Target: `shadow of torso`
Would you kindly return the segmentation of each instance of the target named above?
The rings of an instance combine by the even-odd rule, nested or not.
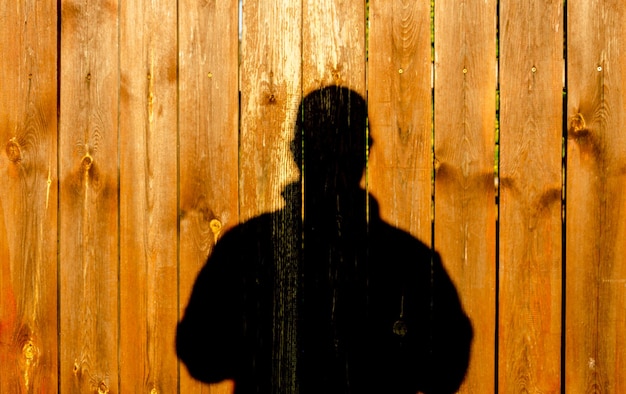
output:
[[[462,382],[468,363],[472,331],[470,323],[463,311],[455,289],[437,254],[419,240],[381,220],[375,200],[359,187],[366,163],[366,153],[373,143],[366,132],[367,105],[361,96],[347,88],[332,85],[309,93],[302,101],[291,147],[296,167],[302,169],[302,182],[287,186],[283,193],[285,208],[250,220],[229,231],[219,242],[199,275],[177,334],[177,353],[194,377],[210,383],[233,378],[237,394],[260,393],[380,393],[401,394],[454,392]]]
[[[300,216],[297,207],[259,216],[230,231],[218,243],[213,254],[199,276],[178,333],[179,355],[196,378],[213,383],[228,378],[236,380],[236,393],[379,393],[454,392],[462,381],[467,365],[472,334],[470,324],[461,307],[457,294],[436,253],[409,234],[380,221],[374,199],[369,198],[369,221],[365,209],[366,195],[361,192],[360,204],[351,203],[352,211],[316,215],[303,226],[293,219]]]

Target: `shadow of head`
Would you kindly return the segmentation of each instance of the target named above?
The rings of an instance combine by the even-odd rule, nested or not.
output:
[[[291,150],[297,166],[305,176],[305,183],[316,188],[321,187],[334,193],[344,189],[353,189],[358,186],[363,175],[367,158],[367,150],[373,143],[367,132],[367,106],[363,97],[349,88],[338,86],[328,86],[313,91],[304,97],[300,105],[294,131],[294,137],[291,144]]]

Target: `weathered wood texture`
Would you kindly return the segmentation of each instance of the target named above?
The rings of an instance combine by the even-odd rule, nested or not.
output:
[[[364,96],[366,92],[365,83],[365,58],[366,54],[365,17],[366,6],[364,0],[341,1],[337,0],[303,0],[302,49],[302,59],[298,59],[302,64],[302,87],[304,95],[320,87],[331,85],[338,85],[345,86]]]
[[[558,393],[561,389],[561,366],[562,228],[561,215],[562,133],[562,98],[564,67],[563,53],[564,25],[562,1],[551,1],[540,4],[505,0],[500,2],[500,150],[499,281],[498,364],[498,388],[500,392],[529,392]]]
[[[295,286],[299,273],[291,257],[296,246],[292,241],[298,237],[300,211],[291,209],[298,205],[299,191],[286,186],[298,179],[299,173],[290,149],[294,134],[294,127],[302,92],[301,78],[302,4],[288,0],[274,1],[245,0],[243,4],[243,15],[240,80],[241,100],[239,199],[239,210],[242,222],[268,212],[280,212],[272,216],[271,237],[277,258],[269,267],[273,268],[271,276],[275,278],[274,305],[271,318],[273,323],[271,342],[273,363],[272,386],[276,392],[298,392],[298,382],[296,378],[296,364],[298,352],[295,341],[296,336],[297,310],[291,307],[296,304],[299,295]]]
[[[626,187],[626,136],[623,129],[626,118],[626,65],[624,61],[626,33],[624,29],[626,13],[620,1],[568,1],[567,85],[568,89],[567,118],[568,123],[566,205],[566,246],[565,377],[565,388],[567,392],[617,393],[626,391],[626,376],[623,371],[626,360],[626,222],[626,199],[623,194]]]
[[[244,221],[260,214],[277,210],[283,207],[285,202],[281,194],[285,186],[298,178],[298,170],[292,158],[290,147],[299,103],[302,96],[301,77],[301,3],[288,1],[251,1],[243,1],[243,16],[240,77],[241,105],[240,146],[241,152],[239,165],[240,219]]]
[[[178,386],[177,359],[171,348],[178,319],[177,278],[177,81],[176,2],[168,0],[120,2],[120,40],[119,167],[120,218],[119,331],[120,392],[168,393],[176,391]]]
[[[320,267],[333,266],[332,247],[316,243],[321,235],[315,233],[313,223],[331,215],[341,229],[341,214],[349,211],[343,204],[343,196],[338,196],[334,202],[335,209],[331,208],[313,212],[315,205],[319,208],[324,205],[321,201],[325,201],[323,188],[339,190],[337,181],[321,176],[325,180],[320,183],[318,176],[326,170],[318,168],[329,162],[320,156],[333,156],[342,154],[331,141],[327,147],[319,148],[328,132],[323,126],[318,130],[306,130],[312,118],[318,116],[326,118],[329,114],[324,107],[332,99],[332,93],[340,90],[328,89],[321,96],[318,89],[329,86],[340,86],[348,88],[359,95],[342,96],[340,105],[350,108],[354,105],[359,109],[360,95],[365,99],[366,95],[366,2],[362,0],[341,1],[333,0],[304,0],[302,15],[302,88],[304,101],[301,115],[304,127],[303,135],[304,217],[304,271],[305,301],[304,322],[313,320],[305,314],[316,309],[307,305],[306,286],[311,283],[313,289],[309,294],[319,294],[319,286],[315,283],[315,279]],[[308,379],[306,383],[316,378],[315,373],[307,363],[317,363],[309,357],[302,366],[303,375]],[[352,187],[346,168],[337,163],[337,174],[337,178],[343,177],[345,187]],[[364,142],[367,132],[364,122],[362,129],[354,128],[351,132],[362,133],[360,137],[352,137],[354,141]],[[311,340],[311,332],[302,326],[305,347],[315,342]],[[307,239],[311,239],[313,244],[320,245],[323,251],[313,251],[307,244]],[[341,305],[341,296],[332,295],[333,308],[337,299],[337,305]],[[337,277],[337,271],[327,273],[328,277]],[[300,392],[312,391],[310,387],[304,386]],[[362,158],[366,157],[365,145],[363,145]],[[358,171],[363,169],[357,167],[356,182],[359,182]],[[350,265],[348,257],[342,264]],[[331,384],[329,390],[339,390]],[[351,120],[361,124],[356,117]],[[308,142],[313,149],[307,150]],[[326,379],[329,375],[322,372]],[[314,104],[309,100],[312,96]],[[345,129],[338,132],[345,133]]]
[[[69,0],[61,2],[61,33],[59,147],[60,191],[59,211],[60,335],[60,392],[96,392],[119,391],[119,247],[118,108],[119,88],[118,1],[86,2]]]
[[[54,392],[57,386],[57,360],[58,342],[57,319],[57,127],[56,116],[57,102],[56,1],[27,1],[15,2],[7,0],[0,3],[0,126],[0,393]]]
[[[261,214],[299,205],[299,190],[285,187],[300,178],[290,150],[299,103],[306,94],[324,85],[344,85],[367,98],[372,145],[364,185],[379,202],[382,219],[435,247],[455,284],[474,328],[473,352],[462,392],[625,392],[626,268],[626,199],[626,137],[621,127],[625,120],[626,64],[623,60],[626,13],[618,0],[533,3],[510,0],[440,2],[340,0],[262,1],[173,1],[0,0],[0,379],[0,392],[128,392],[233,393],[233,381],[207,386],[193,380],[175,358],[174,328],[186,305],[197,274],[225,230]],[[273,354],[281,367],[274,373],[281,392],[297,391],[294,313],[286,307],[296,302],[298,270],[281,269],[283,287],[277,290]],[[287,210],[272,223],[276,250],[295,252],[300,211]],[[276,263],[279,268],[292,262],[287,258]]]
[[[434,245],[457,287],[464,307],[473,324],[474,333],[473,348],[481,350],[472,352],[468,374],[461,391],[469,393],[493,391],[495,365],[496,253],[496,219],[494,166],[496,111],[496,1],[477,2],[463,1],[458,2],[435,2],[434,19],[435,54],[434,73],[434,151],[435,155],[434,224]]]
[[[432,71],[430,25],[430,6],[427,2],[398,1],[391,3],[373,2],[370,6],[370,22],[367,73],[369,120],[369,131],[373,141],[368,162],[367,188],[379,201],[382,218],[397,227],[409,232],[427,244],[431,245],[432,221],[432,174],[433,168],[432,145],[432,90],[431,79]]]
[[[238,178],[239,174],[238,97],[238,1],[197,2],[199,1],[178,1],[178,43],[179,47],[178,104],[179,124],[167,132],[175,136],[178,129],[179,219],[178,259],[179,271],[179,314],[183,313],[196,277],[221,234],[239,222],[239,203]],[[180,367],[180,393],[230,393],[232,388],[230,383],[208,387],[192,379],[185,368]]]

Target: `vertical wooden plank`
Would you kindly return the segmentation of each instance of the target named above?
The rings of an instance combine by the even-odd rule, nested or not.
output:
[[[243,26],[241,48],[241,95],[240,212],[242,221],[266,212],[278,210],[285,205],[281,193],[286,185],[297,178],[297,169],[289,149],[301,93],[301,3],[285,1],[243,1]]]
[[[345,243],[338,247],[328,240],[334,237],[341,238],[342,228],[351,237],[355,232],[354,215],[361,212],[361,201],[354,203],[357,196],[341,195],[339,183],[347,190],[353,191],[348,168],[330,160],[325,160],[323,156],[334,156],[352,153],[355,148],[346,147],[342,150],[338,148],[338,141],[350,141],[358,146],[363,146],[362,158],[365,158],[366,124],[364,119],[366,108],[366,5],[364,0],[304,0],[302,6],[302,83],[303,99],[300,116],[302,148],[303,180],[303,243],[302,264],[304,288],[304,302],[303,319],[305,323],[300,329],[304,349],[302,378],[303,392],[348,391],[349,383],[353,384],[352,389],[359,392],[358,383],[348,381],[350,367],[347,358],[343,359],[342,365],[347,373],[340,378],[333,376],[332,368],[316,370],[320,360],[313,359],[319,353],[330,367],[342,362],[311,348],[312,344],[324,348],[323,342],[312,341],[311,324],[318,329],[320,337],[329,340],[325,332],[327,325],[337,327],[330,316],[318,312],[320,308],[325,308],[321,290],[326,275],[337,279],[340,275],[331,254],[335,252],[340,255],[346,251]],[[337,127],[343,127],[346,115],[359,126],[353,126],[355,131],[361,130],[361,138],[344,134],[347,130],[338,131],[341,135],[324,132],[329,119],[335,118]],[[333,285],[333,308],[337,306],[336,312],[342,310],[341,296],[336,295],[340,288],[338,279]],[[345,345],[337,334],[335,345],[337,354],[345,352]],[[307,130],[313,117],[320,119],[320,130]],[[352,90],[325,89],[321,95],[317,89],[336,85]],[[321,223],[330,223],[324,218],[336,218],[337,226],[324,227]],[[329,207],[326,203],[330,197],[336,202]],[[346,257],[345,266],[351,265],[351,257]],[[320,322],[327,316],[331,320],[327,323]],[[365,164],[355,156],[355,163]],[[324,230],[316,232],[317,223]],[[326,233],[327,238],[320,236],[320,232]]]
[[[0,393],[53,392],[57,390],[57,353],[58,349],[57,314],[57,116],[57,29],[57,1],[0,1],[0,46],[3,52],[0,61],[0,312]]]
[[[504,0],[500,2],[500,95],[501,99],[500,126],[500,185],[499,320],[498,389],[502,392],[532,392],[559,393],[561,384],[561,310],[562,224],[561,219],[562,149],[563,27],[563,4],[560,0],[541,3]]]
[[[303,0],[302,49],[302,70],[303,90],[304,94],[321,87],[329,85],[340,85],[351,89],[364,96],[366,92],[365,79],[365,62],[366,58],[365,45],[365,1],[361,0],[342,1],[332,0]]]
[[[301,21],[302,9],[300,1],[243,0],[243,24],[241,43],[241,110],[239,207],[242,220],[247,220],[268,212],[276,212],[270,222],[271,228],[263,230],[270,232],[275,259],[268,264],[272,272],[267,274],[276,278],[272,290],[273,294],[271,316],[262,316],[263,320],[272,322],[271,338],[258,338],[270,344],[272,359],[269,379],[263,375],[262,380],[269,382],[272,392],[297,393],[299,384],[296,374],[298,351],[295,339],[298,335],[296,323],[298,311],[296,307],[299,294],[297,290],[299,249],[300,195],[298,187],[289,187],[290,183],[298,180],[298,172],[290,148],[294,133],[294,126],[301,97]],[[269,389],[263,381],[253,382],[262,393]]]
[[[173,393],[178,390],[177,358],[172,345],[178,316],[177,255],[177,62],[177,24],[176,2],[170,0],[124,2],[120,4],[120,70],[121,76],[120,111],[120,342],[120,392]]]
[[[428,245],[432,244],[431,236],[432,154],[432,68],[431,53],[430,2],[395,1],[391,2],[370,2],[370,18],[367,79],[370,134],[374,143],[369,155],[368,170],[368,189],[380,203],[380,213],[383,220],[410,233]]]
[[[13,288],[10,260],[10,251],[8,237],[8,230],[5,219],[4,210],[4,205],[8,205],[4,197],[0,201],[0,258],[2,258],[0,269],[0,293],[2,297],[0,313],[0,361],[2,365],[7,366],[0,371],[0,389],[7,391],[15,387],[17,391],[20,384],[19,380],[22,375],[16,367],[19,354],[19,346],[11,346],[10,344],[16,320],[16,311],[17,305],[15,295]]]
[[[625,33],[626,14],[621,1],[575,1],[567,3],[568,17],[568,127],[566,215],[566,254],[567,258],[566,311],[565,386],[566,392],[624,392],[626,388],[626,377],[623,372],[626,361],[626,285],[626,233],[624,188],[626,184],[626,138],[623,127],[626,117],[626,64],[623,57],[626,52]]]
[[[205,262],[220,234],[238,223],[238,61],[238,1],[196,1],[184,0],[178,2],[179,68],[179,200],[180,228],[179,261],[179,309],[181,315],[187,303],[196,277]],[[232,382],[207,387],[192,379],[185,368],[180,366],[180,393],[204,392],[215,393],[232,392]]]
[[[496,314],[496,215],[494,175],[496,92],[496,3],[491,1],[435,2],[435,170],[435,246],[458,289],[462,303],[473,324],[474,336],[469,369],[461,391],[470,393],[492,390],[495,370],[494,362]]]
[[[61,2],[61,81],[59,137],[60,179],[60,257],[60,392],[119,392],[118,335],[118,263],[118,105],[119,87],[118,56],[118,2],[114,0],[95,2],[67,0]]]

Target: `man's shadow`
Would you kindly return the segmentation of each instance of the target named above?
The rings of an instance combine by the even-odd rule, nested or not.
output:
[[[300,104],[291,151],[304,181],[289,185],[284,189],[285,208],[250,220],[227,232],[219,241],[197,279],[188,305],[177,331],[177,353],[194,378],[207,382],[234,379],[236,393],[451,393],[456,391],[464,378],[468,364],[472,334],[471,323],[463,311],[455,288],[442,265],[438,254],[409,234],[391,226],[380,219],[376,201],[359,186],[365,168],[367,147],[373,142],[366,138],[367,105],[360,95],[344,87],[330,86],[309,93]]]

